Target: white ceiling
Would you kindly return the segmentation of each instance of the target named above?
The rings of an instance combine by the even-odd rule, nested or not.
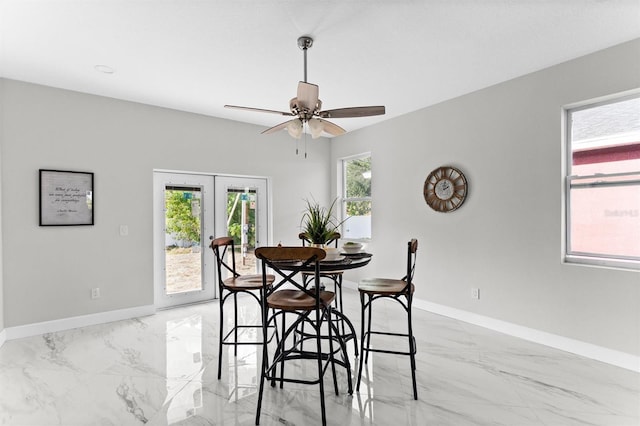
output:
[[[297,46],[297,37],[310,34],[316,41],[308,53],[308,81],[319,85],[324,109],[369,105],[386,105],[386,116],[332,120],[349,131],[360,128],[629,40],[640,37],[640,0],[205,0],[0,0],[1,76],[29,82],[262,125],[268,128],[286,119],[277,115],[224,109],[224,103],[287,111],[289,99],[295,96],[298,81],[303,79],[303,53]],[[109,65],[116,73],[107,74],[96,71],[95,65]]]

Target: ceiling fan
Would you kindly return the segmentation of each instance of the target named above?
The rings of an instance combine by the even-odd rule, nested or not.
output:
[[[260,132],[265,135],[286,129],[293,138],[300,138],[304,130],[304,126],[306,123],[313,139],[320,137],[323,131],[336,137],[346,132],[343,128],[325,119],[328,118],[341,118],[375,116],[385,114],[385,106],[372,106],[350,107],[322,111],[322,102],[319,98],[319,86],[307,82],[307,50],[313,45],[313,38],[306,36],[298,37],[297,44],[304,53],[304,81],[298,82],[297,95],[289,103],[290,112],[232,105],[224,105],[228,108],[250,111],[271,113],[284,116],[297,117]]]

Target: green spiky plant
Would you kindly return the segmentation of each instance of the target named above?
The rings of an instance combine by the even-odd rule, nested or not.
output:
[[[323,244],[332,239],[333,235],[337,232],[340,226],[344,221],[338,222],[333,214],[333,210],[337,201],[336,197],[328,208],[322,206],[314,199],[310,200],[306,199],[307,208],[303,214],[301,222],[301,229],[313,244]]]

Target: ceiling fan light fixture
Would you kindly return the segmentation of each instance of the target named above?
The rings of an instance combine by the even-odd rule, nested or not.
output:
[[[297,96],[291,99],[289,103],[290,112],[232,105],[225,105],[225,108],[230,108],[255,112],[262,112],[297,118],[280,123],[261,132],[263,134],[269,134],[286,129],[291,137],[299,140],[304,132],[311,133],[313,139],[319,138],[323,132],[331,136],[339,136],[347,132],[344,128],[326,119],[375,116],[385,114],[385,106],[371,106],[349,107],[326,110],[322,110],[322,102],[319,98],[319,85],[307,82],[307,51],[313,44],[313,39],[309,36],[303,36],[298,39],[298,47],[303,50],[304,64],[304,79],[298,83]]]
[[[320,137],[324,129],[324,124],[322,120],[317,118],[313,118],[309,120],[308,121],[308,125],[313,139],[316,139]]]
[[[299,119],[295,119],[290,121],[286,128],[290,136],[296,139],[300,139],[303,132],[303,124],[301,120]]]

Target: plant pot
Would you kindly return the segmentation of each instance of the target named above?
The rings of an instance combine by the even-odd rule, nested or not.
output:
[[[340,253],[338,248],[332,247],[324,247],[323,249],[325,250],[326,254],[325,260],[335,260],[339,258],[340,257]]]

